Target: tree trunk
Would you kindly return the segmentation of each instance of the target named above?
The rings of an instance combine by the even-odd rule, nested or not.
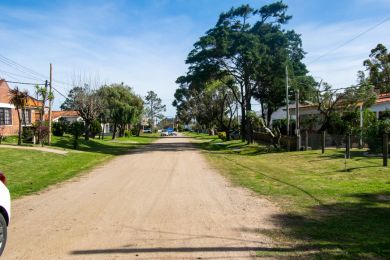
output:
[[[90,129],[91,123],[89,121],[85,121],[85,140],[88,141],[89,141],[90,135]]]
[[[116,137],[117,127],[117,123],[114,123],[114,125],[112,139],[113,141]]]
[[[253,141],[253,131],[251,123],[246,118],[245,122],[246,126],[246,140],[248,144],[252,143]],[[245,109],[246,111],[250,111],[251,109],[250,98],[251,97],[247,95],[245,98],[246,98],[245,103]]]
[[[244,142],[246,139],[246,114],[244,105],[241,105],[241,140]]]
[[[268,106],[267,113],[267,120],[266,122],[268,123],[266,123],[269,128],[271,121],[271,117],[274,111]]]
[[[21,145],[22,143],[22,122],[19,109],[17,109],[18,117],[19,124],[18,133],[18,145]]]

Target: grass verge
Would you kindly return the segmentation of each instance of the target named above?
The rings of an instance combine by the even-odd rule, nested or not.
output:
[[[189,134],[196,139],[200,148],[204,150],[209,162],[235,184],[248,188],[277,202],[283,210],[281,214],[273,216],[273,220],[282,228],[274,231],[272,236],[285,241],[294,241],[298,243],[294,250],[283,252],[279,250],[264,252],[257,252],[259,256],[288,257],[330,259],[338,258],[345,259],[390,259],[390,169],[382,167],[381,158],[366,157],[363,150],[352,150],[352,159],[344,161],[344,150],[327,150],[324,155],[317,151],[295,152],[286,153],[261,145],[247,145],[240,141],[223,142],[214,136]]]
[[[65,155],[31,150],[24,150],[0,147],[0,170],[6,174],[8,181],[8,187],[13,199],[39,191],[49,186],[71,178],[96,166],[118,155],[124,154],[135,148],[152,142],[158,138],[157,135],[145,135],[138,137],[119,138],[113,142],[110,137],[103,140],[92,139],[89,141],[80,140],[80,147],[77,151],[70,149],[74,146],[70,136],[58,137],[53,137],[53,142],[50,148],[61,149],[65,149],[69,152]],[[6,144],[14,144],[14,138],[7,138]]]

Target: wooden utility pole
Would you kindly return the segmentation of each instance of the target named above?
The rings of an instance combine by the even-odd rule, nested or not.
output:
[[[388,166],[388,135],[386,132],[383,136],[383,166],[386,167]]]
[[[297,145],[297,151],[300,151],[301,149],[301,142],[300,125],[299,101],[299,97],[300,93],[298,88],[296,91],[296,129]]]
[[[49,94],[49,131],[48,140],[48,144],[51,145],[52,131],[52,105],[54,97],[54,95],[52,95],[52,65],[50,62],[50,78],[49,91],[48,96]]]
[[[286,74],[286,109],[287,125],[287,136],[291,135],[289,133],[290,129],[289,128],[290,122],[289,105],[288,89],[289,87],[288,70],[287,64],[286,66],[285,72]]]

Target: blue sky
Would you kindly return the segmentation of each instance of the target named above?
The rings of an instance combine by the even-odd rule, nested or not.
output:
[[[220,13],[243,3],[248,3],[254,7],[259,7],[272,1],[210,0],[152,0],[148,1],[102,0],[86,0],[82,1],[68,0],[59,1],[45,0],[0,0],[0,54],[42,74],[47,77],[50,61],[54,67],[54,79],[58,81],[55,87],[65,94],[70,88],[69,84],[76,74],[93,75],[105,83],[123,82],[133,87],[136,92],[144,96],[148,90],[155,90],[168,107],[167,116],[175,115],[175,110],[170,106],[176,86],[174,80],[187,71],[184,61],[194,42],[206,31],[214,25]],[[347,45],[314,62],[311,61],[383,20],[390,17],[390,0],[311,0],[290,0],[285,2],[289,5],[289,14],[294,15],[287,28],[292,28],[302,35],[304,49],[307,53],[306,61],[312,75],[321,78],[337,87],[345,87],[355,83],[357,70],[362,69],[362,61],[368,56],[370,49],[380,42],[390,48],[390,21],[369,32]],[[10,80],[35,81],[26,75],[0,61],[0,76]],[[64,99],[58,95],[55,104],[57,109]]]

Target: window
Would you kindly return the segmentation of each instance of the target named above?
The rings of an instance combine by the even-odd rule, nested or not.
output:
[[[9,108],[0,108],[0,125],[12,125],[12,118],[11,109]]]
[[[24,125],[30,125],[31,123],[31,110],[29,109],[23,109],[22,112],[23,110],[22,117],[22,121]]]

